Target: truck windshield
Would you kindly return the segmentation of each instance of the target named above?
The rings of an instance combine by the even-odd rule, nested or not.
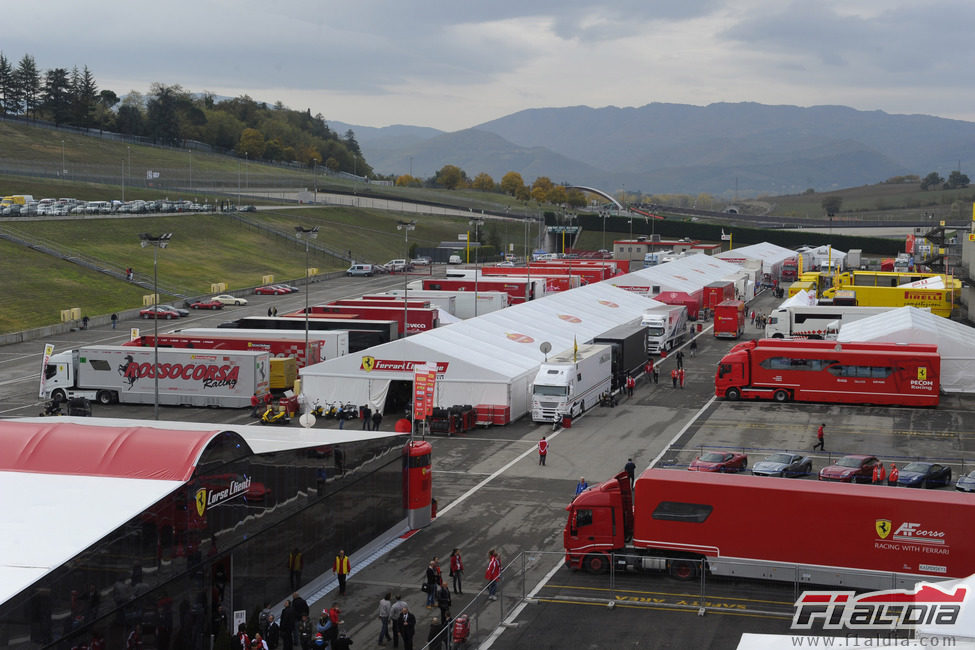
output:
[[[545,396],[568,396],[568,386],[553,386],[536,384],[533,389],[533,394]]]
[[[660,326],[648,326],[647,331],[648,335],[652,337],[658,337],[664,335],[664,328]]]

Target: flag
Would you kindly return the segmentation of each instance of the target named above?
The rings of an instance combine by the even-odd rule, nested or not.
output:
[[[730,241],[731,239],[731,234],[725,234],[725,233],[722,227],[721,236],[721,240],[724,241]]]
[[[574,363],[575,362],[577,361],[578,351],[578,346],[577,341],[575,335],[574,337],[573,359]]]

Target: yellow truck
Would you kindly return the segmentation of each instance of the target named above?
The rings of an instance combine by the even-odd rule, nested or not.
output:
[[[851,286],[897,287],[922,281],[941,280],[943,288],[954,291],[957,296],[961,290],[961,280],[945,274],[912,272],[866,271],[849,271],[837,275],[833,282],[834,288],[845,288]]]
[[[885,286],[849,285],[841,288],[826,289],[821,298],[831,300],[835,300],[835,304],[877,307],[895,307],[911,306],[922,309],[929,309],[932,313],[947,318],[951,316],[953,304],[953,293],[951,289],[939,289]]]

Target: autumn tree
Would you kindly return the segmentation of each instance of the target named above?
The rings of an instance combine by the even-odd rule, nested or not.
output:
[[[244,155],[251,160],[259,159],[263,156],[266,145],[264,137],[262,133],[256,129],[252,128],[245,128],[242,133],[235,149],[238,155]]]
[[[502,192],[511,196],[517,196],[519,190],[525,186],[522,176],[518,172],[510,171],[503,176],[500,185]]]
[[[925,191],[932,188],[936,188],[944,183],[944,178],[940,176],[937,172],[931,172],[920,182],[920,188]]]
[[[421,180],[409,174],[404,174],[397,177],[395,181],[395,185],[401,187],[419,187],[422,185]]]
[[[495,184],[492,177],[483,171],[476,176],[472,182],[472,189],[488,192],[495,190]]]
[[[455,165],[448,164],[436,172],[434,182],[439,186],[449,189],[455,189],[462,185],[466,178],[465,172]]]
[[[581,190],[573,188],[566,191],[566,202],[570,207],[579,208],[586,206],[587,202],[586,196]]]

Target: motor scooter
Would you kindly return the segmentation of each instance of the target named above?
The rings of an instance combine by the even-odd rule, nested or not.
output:
[[[267,425],[285,425],[291,423],[287,415],[286,411],[282,410],[277,412],[269,405],[261,417],[261,423]]]

